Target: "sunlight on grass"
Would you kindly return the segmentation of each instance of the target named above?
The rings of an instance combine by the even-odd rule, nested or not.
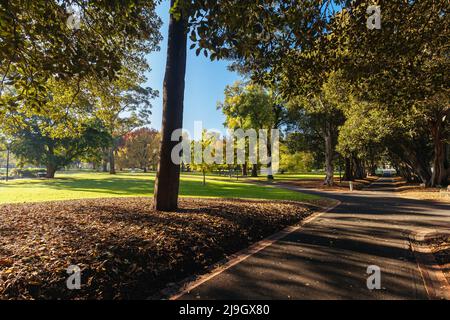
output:
[[[45,201],[94,198],[127,197],[148,197],[153,195],[153,188],[155,177],[154,173],[144,174],[120,173],[114,176],[103,173],[62,173],[57,175],[57,180],[14,180],[7,183],[0,183],[0,203],[40,202]],[[303,201],[317,199],[318,197],[269,186],[251,184],[242,179],[238,181],[234,178],[218,176],[208,176],[206,185],[201,184],[203,179],[201,175],[183,174],[180,189],[180,195],[184,197],[227,198],[239,198],[256,199],[289,200]]]
[[[313,179],[323,179],[325,178],[325,174],[321,173],[300,173],[296,174],[279,174],[275,175],[275,180],[294,180]],[[267,180],[267,176],[260,176],[256,178],[252,178],[250,177],[245,179],[254,179],[262,181]]]

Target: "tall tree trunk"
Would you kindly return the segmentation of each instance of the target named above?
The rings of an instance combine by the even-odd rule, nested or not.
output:
[[[102,148],[102,172],[107,173],[108,171],[109,152],[109,149],[107,148]]]
[[[334,184],[334,167],[333,162],[334,154],[333,141],[332,137],[331,130],[327,129],[326,133],[324,137],[325,143],[325,171],[326,175],[324,183],[324,185],[331,186]]]
[[[406,181],[412,183],[420,181],[420,178],[416,173],[415,171],[409,164],[403,163],[399,164],[395,164],[394,167],[397,172],[397,176],[398,175],[406,179]]]
[[[52,163],[47,163],[46,168],[46,178],[49,179],[53,179],[55,178],[55,174],[57,170],[57,166]]]
[[[369,174],[370,176],[374,176],[376,175],[377,165],[375,158],[375,154],[373,146],[369,147],[369,152],[368,159],[366,162],[369,168]]]
[[[247,163],[243,163],[245,164],[242,164],[242,174],[243,176],[247,176],[248,174],[248,167]]]
[[[416,173],[420,178],[422,182],[426,187],[430,187],[431,185],[431,174],[429,170],[428,166],[423,165],[419,163],[415,163],[414,170]]]
[[[375,176],[376,174],[377,166],[376,162],[372,156],[370,159],[370,174],[371,176]]]
[[[446,143],[445,146],[445,166],[447,169],[447,176],[450,177],[450,144]]]
[[[345,167],[344,180],[347,181],[352,181],[354,180],[352,166],[351,159],[347,157],[346,159],[345,157]]]
[[[111,147],[109,151],[109,156],[110,170],[110,174],[114,175],[115,173],[116,175],[115,164],[115,160],[114,147]]]
[[[431,186],[431,171],[429,167],[428,160],[425,160],[423,156],[417,150],[411,149],[406,146],[402,144],[401,147],[406,157],[401,158],[403,162],[409,164],[414,171],[421,180],[426,187]]]
[[[163,109],[162,132],[160,151],[160,157],[158,171],[156,177],[154,195],[154,209],[162,211],[172,211],[178,209],[178,199],[180,176],[180,165],[176,165],[171,158],[172,150],[180,141],[171,141],[172,133],[176,130],[182,128],[183,120],[184,97],[186,64],[187,38],[187,25],[186,18],[183,12],[177,21],[173,15],[170,16],[166,69],[163,90]],[[171,6],[173,7],[176,0],[171,0]]]
[[[366,176],[366,172],[363,163],[357,156],[353,156],[352,161],[353,159],[353,163],[354,173],[353,171],[354,178],[359,179],[364,179]]]
[[[371,176],[375,176],[376,174],[377,166],[372,164],[370,167],[370,174]]]
[[[106,172],[104,173],[108,172],[108,167],[107,169],[108,163],[109,162],[105,159],[103,159],[102,162],[102,172]]]
[[[446,166],[445,168],[446,156],[445,144],[443,141],[442,136],[443,126],[441,121],[439,118],[438,123],[431,123],[431,131],[434,149],[433,166],[433,171],[431,179],[431,186],[434,187],[446,185],[448,184],[448,174]]]
[[[56,164],[54,160],[55,159],[54,150],[54,146],[51,144],[47,145],[48,149],[46,156],[47,157],[46,170],[46,178],[50,179],[54,179],[56,171],[58,169]]]
[[[253,164],[252,169],[251,176],[254,177],[258,177],[258,166],[257,164]]]

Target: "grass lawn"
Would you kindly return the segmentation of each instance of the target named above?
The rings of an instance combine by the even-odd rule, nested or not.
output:
[[[122,197],[147,197],[152,195],[155,174],[131,173],[120,173],[114,176],[103,173],[60,173],[55,180],[15,180],[0,183],[0,203],[42,202],[43,201]],[[181,197],[222,198],[237,198],[305,201],[318,199],[318,197],[269,186],[256,185],[247,183],[241,179],[237,181],[228,177],[208,176],[206,187],[202,183],[202,176],[193,174],[183,174],[181,184],[180,191]],[[289,179],[297,179],[306,178],[310,175],[280,175],[276,178]]]

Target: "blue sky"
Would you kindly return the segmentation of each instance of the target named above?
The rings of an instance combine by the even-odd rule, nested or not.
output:
[[[231,84],[240,78],[238,74],[228,71],[227,68],[228,62],[224,61],[216,61],[212,62],[207,58],[202,55],[197,57],[194,50],[188,50],[184,112],[184,129],[188,130],[193,134],[194,124],[195,121],[203,121],[203,125],[205,129],[217,129],[223,131],[223,126],[224,118],[221,112],[215,109],[218,101],[223,101],[225,86]],[[165,70],[166,60],[168,26],[170,1],[163,1],[158,7],[157,12],[164,22],[161,31],[164,38],[161,44],[161,51],[149,54],[148,61],[152,70],[147,74],[148,80],[148,85],[154,89],[159,90],[161,96],[153,101],[153,113],[151,127],[160,130],[162,119],[162,88]]]

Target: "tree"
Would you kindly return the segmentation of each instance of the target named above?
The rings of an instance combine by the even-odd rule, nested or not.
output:
[[[116,76],[116,72],[122,68],[122,63],[132,55],[136,57],[157,49],[161,38],[159,30],[161,22],[155,12],[156,1],[147,1],[133,0],[129,1],[67,0],[32,1],[14,0],[0,2],[1,39],[0,46],[0,122],[4,119],[8,112],[26,112],[51,117],[60,110],[47,107],[48,86],[49,80],[81,82],[91,78],[108,79],[113,80]],[[81,92],[80,88],[74,92],[74,97]],[[75,20],[80,23],[71,24]]]
[[[387,125],[392,133],[383,141],[391,141],[390,146],[401,144],[404,154],[416,155],[414,160],[417,174],[422,176],[426,185],[441,185],[447,183],[450,166],[447,159],[449,138],[448,49],[448,1],[440,0],[419,1],[378,1],[382,9],[382,28],[378,30],[367,30],[367,1],[334,1],[342,6],[339,12],[334,11],[330,1],[310,1],[275,3],[259,3],[254,13],[263,19],[265,23],[257,23],[253,15],[249,14],[248,23],[255,23],[255,28],[248,27],[245,44],[241,40],[239,31],[230,36],[226,33],[234,25],[223,23],[225,18],[218,18],[224,29],[206,28],[207,39],[199,46],[210,50],[219,47],[219,57],[225,52],[227,57],[236,61],[233,67],[251,75],[252,80],[265,85],[269,83],[278,85],[281,93],[286,100],[300,96],[308,98],[311,105],[321,105],[320,97],[323,86],[333,72],[343,71],[344,77],[351,83],[355,101],[370,104],[370,112],[383,114],[396,123]],[[423,169],[424,156],[416,152],[415,142],[420,141],[425,148],[428,140],[417,127],[423,126],[422,120],[426,120],[427,136],[431,137],[433,148],[433,168]],[[375,141],[360,141],[368,144],[355,151],[351,158],[360,170],[363,166],[361,157],[367,152],[367,157],[374,158],[371,154],[384,152]],[[417,120],[416,124],[404,122],[403,115],[407,115],[408,121]],[[357,111],[350,121],[356,120]],[[237,22],[241,15],[235,13]],[[228,42],[229,37],[237,43]],[[427,171],[433,173],[427,178]]]
[[[16,132],[13,139],[12,148],[13,153],[18,157],[21,162],[31,163],[35,165],[45,165],[47,169],[46,177],[50,179],[54,178],[57,170],[69,164],[78,158],[86,155],[98,148],[109,143],[109,136],[103,129],[99,123],[89,123],[85,124],[76,136],[60,138],[52,137],[45,132],[45,128],[52,125],[52,120],[47,118],[33,116],[30,118],[23,119],[26,125]]]
[[[244,130],[253,129],[257,131],[263,129],[278,129],[284,120],[285,116],[285,109],[283,104],[279,101],[274,93],[256,84],[237,82],[234,85],[225,87],[225,98],[224,102],[218,104],[218,109],[222,110],[226,117],[225,126],[234,130],[240,129]],[[253,164],[252,173],[253,177],[257,176],[257,172],[258,164]],[[269,171],[268,178],[273,180],[273,175],[270,173],[271,165],[269,161],[268,166]],[[269,146],[268,151],[268,156],[271,157],[271,149]],[[272,137],[268,137],[269,141]]]
[[[393,127],[389,125],[390,121],[389,114],[378,105],[372,102],[362,101],[355,97],[351,86],[342,76],[342,70],[332,74],[331,78],[325,85],[328,99],[334,103],[338,109],[342,112],[345,119],[339,129],[339,134],[337,150],[345,159],[345,180],[364,179],[368,173],[375,175],[378,160],[380,159],[386,149],[384,146],[385,138],[391,134]]]
[[[295,31],[297,45],[308,41],[299,41],[304,36],[309,38],[312,30],[322,30],[323,26],[318,17],[322,17],[322,4],[317,1],[307,1],[295,6],[284,1],[263,0],[252,2],[234,0],[218,1],[193,1],[171,0],[171,12],[169,26],[166,74],[164,82],[163,105],[163,116],[161,154],[159,166],[155,184],[155,194],[154,205],[156,210],[169,211],[177,209],[179,185],[180,166],[173,163],[171,159],[171,152],[178,142],[171,139],[172,134],[176,129],[181,129],[183,120],[183,105],[185,81],[187,35],[190,34],[191,48],[197,47],[196,51],[197,55],[203,52],[206,57],[209,53],[211,59],[237,59],[247,57],[265,57],[265,61],[278,57],[277,62],[284,57],[271,46],[274,37],[287,38],[285,33],[278,33],[288,21],[295,21],[296,26]]]
[[[322,139],[324,145],[325,169],[326,175],[324,184],[330,186],[334,184],[334,163],[339,132],[339,127],[344,123],[344,117],[341,110],[332,96],[331,91],[331,85],[336,79],[332,73],[326,80],[319,80],[323,82],[319,88],[310,89],[306,89],[305,93],[291,99],[288,105],[291,123],[291,127],[305,133],[304,137],[310,140]],[[311,145],[311,141],[307,144]],[[316,77],[310,79],[317,79]]]
[[[281,159],[280,166],[283,170],[293,173],[304,172],[309,172],[313,169],[314,163],[314,157],[312,153],[308,152],[301,152],[289,153],[287,149],[283,151]]]
[[[179,141],[172,141],[172,133],[176,130],[182,128],[183,119],[185,76],[186,71],[187,39],[187,25],[188,13],[184,10],[175,7],[175,4],[179,1],[171,0],[171,11],[169,26],[167,60],[165,77],[164,81],[163,98],[162,140],[160,151],[160,160],[155,182],[154,195],[154,206],[156,210],[169,211],[177,209],[178,205],[179,182],[180,166],[175,164],[171,158],[172,150]]]
[[[316,95],[331,72],[344,70],[345,78],[358,90],[357,100],[373,104],[390,113],[388,118],[402,122],[398,115],[409,114],[409,119],[427,118],[428,135],[432,138],[434,146],[433,174],[427,185],[440,185],[446,183],[449,167],[445,154],[448,147],[448,71],[448,18],[445,13],[449,6],[447,1],[429,0],[427,1],[403,1],[399,3],[388,1],[381,1],[383,21],[381,30],[368,30],[366,26],[367,16],[367,2],[359,1],[337,1],[344,5],[340,12],[331,12],[327,19],[320,18],[314,5],[310,7],[312,16],[316,17],[321,30],[312,27],[310,41],[299,41],[297,21],[282,18],[285,28],[281,28],[283,22],[272,24],[280,37],[272,37],[269,42],[269,47],[281,57],[275,58],[270,54],[265,57],[256,48],[257,54],[239,58],[238,67],[251,73],[253,78],[282,84],[281,91],[286,97]],[[352,156],[358,167],[362,167],[360,159]],[[328,12],[325,5],[318,10],[326,15]],[[408,132],[404,132],[400,137],[406,137]]]
[[[338,70],[336,63],[337,58],[334,39],[329,27],[333,10],[329,8],[330,1],[304,1],[297,5],[290,3],[280,4],[280,10],[272,8],[275,13],[268,16],[278,17],[268,26],[268,36],[253,49],[255,52],[246,56],[237,54],[238,58],[233,68],[251,75],[252,80],[270,87],[276,87],[282,99],[289,102],[291,109],[301,109],[308,111],[296,113],[306,120],[311,120],[310,124],[315,126],[325,145],[325,152],[326,174],[325,184],[333,185],[334,167],[333,163],[339,127],[343,120],[342,114],[333,101],[327,98],[326,84]]]
[[[124,138],[124,142],[122,146],[118,151],[123,155],[126,160],[123,163],[122,167],[125,165],[130,168],[139,168],[146,172],[151,168],[155,169],[159,156],[160,135],[159,132],[153,129],[145,128],[141,128],[128,133]]]
[[[198,170],[202,173],[203,179],[203,185],[206,185],[206,173],[211,171],[218,165],[212,161],[215,155],[215,144],[220,143],[213,134],[209,133],[207,130],[203,130],[202,137],[200,141],[192,141],[191,145],[192,149],[191,154],[194,159],[192,167],[196,170]],[[206,154],[208,158],[204,158]],[[196,159],[201,161],[195,161]]]
[[[120,114],[121,121],[112,121],[119,100],[135,105],[134,99],[146,99],[140,103],[148,103],[149,97],[155,94],[149,89],[139,87],[139,76],[149,67],[143,63],[146,53],[159,49],[158,44],[161,39],[159,29],[161,22],[155,11],[157,1],[101,1],[91,0],[35,1],[9,0],[0,4],[1,37],[0,50],[0,85],[0,121],[10,128],[16,128],[26,124],[21,123],[22,115],[42,117],[52,122],[52,127],[45,128],[45,134],[53,138],[69,138],[80,133],[86,118],[90,118],[99,99],[105,101],[106,89],[116,94],[125,77],[129,77],[132,69],[136,74],[134,84],[129,83],[128,88],[121,92],[122,97],[114,99],[108,96],[111,107],[109,114],[101,110],[101,106],[98,113],[109,126],[111,134],[135,121],[136,115],[132,115],[126,119]],[[105,91],[98,90],[92,95],[93,83]],[[115,128],[111,129],[113,122],[117,122]],[[75,24],[68,23],[75,20]]]
[[[425,123],[428,133],[421,132],[431,137],[433,148],[433,173],[429,178],[426,172],[431,170],[416,169],[426,185],[434,186],[447,184],[449,167],[445,154],[449,139],[449,127],[448,116],[450,115],[449,102],[448,74],[449,66],[448,52],[449,18],[445,13],[450,8],[447,0],[425,0],[423,1],[403,1],[399,2],[385,1],[380,2],[382,10],[382,28],[378,30],[368,30],[360,21],[365,18],[366,6],[361,2],[352,2],[335,18],[334,33],[343,54],[341,63],[345,76],[359,92],[359,96],[370,102],[374,102],[389,112],[390,117],[401,124],[405,123],[404,114],[408,120],[418,120],[417,124],[399,125],[407,130],[417,128]],[[405,147],[414,146],[414,141],[425,139],[405,131],[397,135],[404,138],[410,136],[410,142],[401,144]],[[415,154],[415,150],[407,150],[406,154]]]
[[[115,155],[118,146],[122,138],[131,131],[139,127],[150,124],[151,107],[152,109],[151,99],[158,95],[158,92],[142,85],[146,80],[142,73],[149,67],[143,60],[138,61],[134,61],[133,65],[128,65],[120,71],[116,79],[112,81],[106,79],[102,81],[96,81],[89,84],[90,92],[94,106],[94,115],[103,122],[104,126],[108,131],[112,138],[112,143],[108,151],[108,155],[110,166],[110,174],[115,174]]]

